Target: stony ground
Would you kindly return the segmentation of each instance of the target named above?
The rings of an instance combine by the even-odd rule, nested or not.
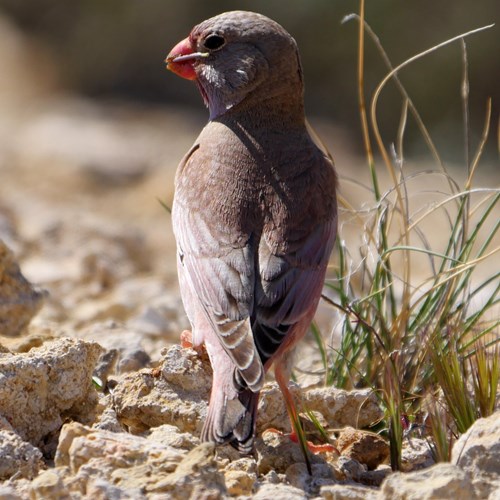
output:
[[[205,355],[179,346],[179,335],[187,325],[180,299],[174,267],[174,245],[169,215],[158,200],[171,205],[174,169],[204,121],[182,110],[145,108],[121,103],[98,103],[54,92],[51,71],[33,65],[33,51],[4,26],[0,33],[0,53],[10,65],[10,79],[0,81],[0,332],[0,499],[94,498],[101,499],[224,498],[228,497],[365,499],[370,498],[499,498],[500,414],[479,422],[455,445],[452,463],[433,465],[426,443],[415,436],[406,442],[403,461],[406,474],[390,473],[387,443],[376,435],[359,430],[383,416],[374,395],[365,390],[349,392],[320,387],[319,377],[298,373],[301,387],[293,386],[296,399],[312,411],[328,432],[337,449],[312,456],[313,476],[308,475],[300,450],[287,436],[267,430],[272,427],[286,433],[288,424],[281,396],[271,378],[264,389],[259,409],[258,434],[254,455],[242,458],[230,447],[217,448],[198,442],[210,389],[211,369]],[[306,341],[300,367],[309,372],[315,365],[315,352]],[[354,162],[337,149],[337,161],[347,168]],[[329,315],[320,310],[319,321],[327,326]],[[36,72],[38,85],[30,86]]]

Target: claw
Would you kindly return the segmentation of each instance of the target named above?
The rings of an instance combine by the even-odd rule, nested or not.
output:
[[[307,448],[310,452],[314,454],[323,453],[335,453],[340,456],[339,450],[333,445],[328,443],[320,444],[315,444],[308,440],[306,440],[306,444]],[[299,438],[294,430],[288,434],[274,428],[269,428],[264,431],[274,433],[284,437],[288,437],[292,442],[299,444]]]

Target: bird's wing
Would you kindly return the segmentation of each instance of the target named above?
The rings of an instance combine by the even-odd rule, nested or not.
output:
[[[329,258],[335,241],[337,230],[337,216],[335,196],[336,178],[331,160],[321,154],[321,161],[324,167],[318,170],[323,172],[320,182],[304,183],[310,187],[302,189],[304,211],[294,210],[295,216],[289,224],[286,233],[280,236],[279,225],[265,231],[259,245],[259,277],[252,323],[255,343],[264,364],[270,359],[290,333],[292,337],[298,332],[291,332],[292,327],[308,314],[312,316],[316,309],[323,285]]]
[[[255,244],[251,236],[225,230],[225,226],[210,217],[210,211],[203,210],[203,206],[193,207],[193,203],[186,203],[180,191],[176,196],[172,214],[179,256],[179,264],[182,280],[190,289],[190,297],[197,302],[192,309],[200,308],[217,336],[222,347],[233,361],[237,370],[235,374],[238,380],[242,377],[246,386],[253,391],[258,391],[263,383],[264,371],[254,343],[250,320],[254,297],[255,270],[254,263]],[[193,158],[194,148],[181,163],[180,172]]]

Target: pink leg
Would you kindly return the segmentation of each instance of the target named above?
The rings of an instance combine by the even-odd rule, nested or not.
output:
[[[294,434],[302,450],[309,475],[312,475],[311,466],[308,455],[307,441],[300,421],[294,400],[292,395],[288,388],[289,375],[287,370],[281,361],[275,365],[275,377],[283,396],[292,427],[292,434]]]

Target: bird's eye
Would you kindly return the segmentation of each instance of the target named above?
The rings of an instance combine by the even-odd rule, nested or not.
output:
[[[216,50],[222,47],[225,43],[225,39],[221,36],[216,34],[212,34],[207,37],[204,42],[204,47],[210,50]]]

